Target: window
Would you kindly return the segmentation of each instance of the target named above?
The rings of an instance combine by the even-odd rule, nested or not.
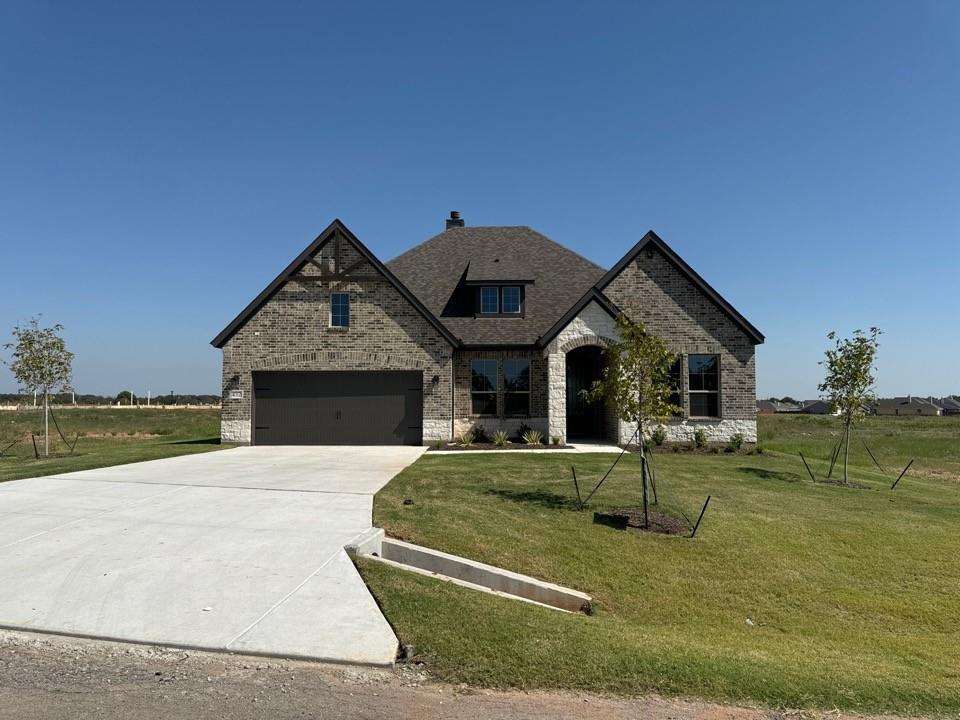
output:
[[[719,357],[715,355],[689,355],[689,377],[690,417],[719,417]]]
[[[497,360],[482,359],[471,361],[471,387],[472,415],[497,415],[498,365]]]
[[[529,416],[530,404],[530,370],[529,361],[524,359],[506,359],[504,363],[504,403],[505,415],[512,416]]]
[[[330,323],[331,327],[348,327],[350,322],[349,293],[336,292],[331,294],[330,298]]]
[[[506,314],[519,314],[521,310],[521,294],[519,286],[508,286],[502,288],[502,312]]]
[[[495,314],[499,313],[499,288],[492,286],[483,286],[480,291],[480,312],[483,314]]]
[[[668,382],[672,391],[668,401],[681,409],[675,413],[675,417],[682,417],[683,413],[682,376],[682,356],[677,356],[668,373]]]

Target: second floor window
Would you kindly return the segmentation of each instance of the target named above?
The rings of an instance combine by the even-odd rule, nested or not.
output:
[[[495,314],[499,313],[499,288],[494,286],[482,286],[480,292],[480,312],[484,314]]]
[[[331,294],[330,309],[331,307],[330,322],[331,327],[348,327],[350,322],[350,312],[349,293],[336,292]]]
[[[689,371],[689,416],[694,417],[719,417],[719,369],[719,355],[690,355],[688,359]]]

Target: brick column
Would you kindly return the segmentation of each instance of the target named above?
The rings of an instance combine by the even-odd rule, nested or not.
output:
[[[548,386],[548,430],[550,438],[557,437],[561,438],[561,442],[566,442],[566,372],[565,353],[559,351],[555,343],[551,343],[547,356]]]

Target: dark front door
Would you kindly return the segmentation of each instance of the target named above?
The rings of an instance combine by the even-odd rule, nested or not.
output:
[[[331,371],[327,372],[255,372],[253,376],[254,392],[254,427],[253,442],[257,445],[419,445],[422,441],[422,372],[349,372]]]
[[[589,388],[602,377],[603,359],[603,350],[595,346],[585,346],[566,353],[566,391],[567,435],[573,438],[602,438],[605,433],[605,407],[602,401],[590,403],[583,399],[581,391]]]

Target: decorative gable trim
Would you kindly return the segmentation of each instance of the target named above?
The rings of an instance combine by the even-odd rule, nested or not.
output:
[[[301,253],[210,342],[214,347],[221,348],[246,322],[256,312],[284,285],[289,281],[348,280],[375,280],[382,276],[453,346],[459,346],[460,342],[403,284],[339,219],[334,219],[306,249]],[[377,271],[379,275],[352,275],[358,266],[357,262],[343,269],[340,260],[340,249],[342,241],[351,244],[366,261]],[[315,261],[314,256],[330,242],[334,242],[334,269],[332,273],[325,267]],[[300,274],[306,264],[317,265],[320,274]]]
[[[645,249],[651,246],[661,252],[673,266],[707,296],[756,344],[763,344],[765,336],[716,291],[653,231],[649,230],[637,244],[620,259],[595,285],[594,289],[601,292]]]

